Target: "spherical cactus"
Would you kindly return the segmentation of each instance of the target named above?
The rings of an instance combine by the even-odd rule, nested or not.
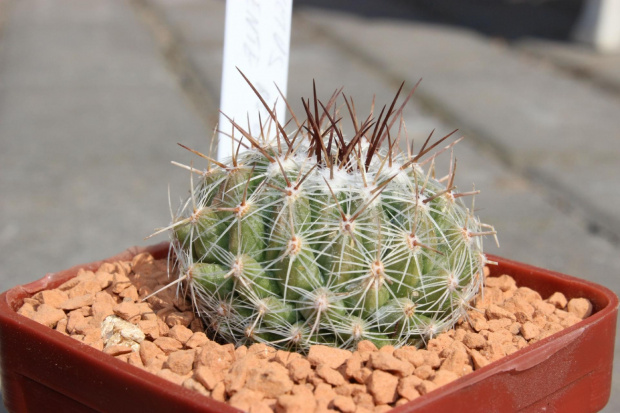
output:
[[[195,307],[210,329],[230,343],[264,342],[279,348],[303,351],[313,344],[326,344],[351,349],[360,340],[370,340],[379,345],[416,344],[453,325],[465,313],[470,301],[481,289],[484,260],[481,237],[495,232],[480,222],[459,198],[477,193],[456,193],[453,185],[456,163],[452,163],[448,177],[439,180],[434,177],[434,149],[450,135],[430,144],[430,137],[416,155],[400,149],[402,124],[392,132],[393,123],[401,119],[402,108],[394,110],[398,95],[386,113],[385,107],[375,122],[370,115],[364,122],[358,122],[346,96],[344,101],[353,121],[354,137],[345,138],[335,112],[335,93],[325,107],[314,96],[314,106],[304,100],[307,117],[302,123],[294,116],[297,127],[290,134],[272,117],[276,138],[254,137],[231,119],[233,125],[245,138],[242,144],[235,138],[236,148],[247,147],[227,161],[218,162],[198,152],[191,151],[210,161],[206,172],[188,167],[199,178],[193,179],[190,196],[183,202],[169,227],[177,268]]]

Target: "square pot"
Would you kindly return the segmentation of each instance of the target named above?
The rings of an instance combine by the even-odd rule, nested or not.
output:
[[[546,297],[557,291],[563,293],[568,299],[580,297],[589,299],[593,305],[593,314],[585,320],[456,380],[407,404],[395,408],[393,412],[429,412],[444,411],[459,412],[520,411],[568,411],[595,412],[605,407],[610,395],[618,299],[615,294],[606,288],[587,281],[494,256],[489,256],[499,265],[490,267],[492,276],[507,274],[513,277],[519,286],[529,287]],[[76,275],[80,267],[95,272],[103,262],[130,260],[139,253],[146,251],[158,259],[167,257],[169,244],[163,243],[146,248],[133,248],[106,260],[77,266],[45,277],[30,284],[15,287],[0,295],[0,362],[4,403],[10,412],[37,411],[87,412],[92,411],[108,412],[129,411],[238,412],[235,408],[196,393],[105,354],[91,347],[16,313],[25,299],[42,290],[55,288]]]

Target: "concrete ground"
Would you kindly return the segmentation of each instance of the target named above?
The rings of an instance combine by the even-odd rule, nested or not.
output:
[[[475,201],[481,218],[498,230],[501,249],[487,242],[489,252],[588,279],[620,293],[620,116],[620,56],[600,56],[566,40],[578,12],[578,2],[508,3],[489,9],[488,2],[474,0],[475,8],[461,9],[456,0],[418,1],[415,6],[403,0],[372,2],[295,0],[288,95],[297,109],[300,96],[309,96],[314,78],[322,97],[341,86],[365,109],[375,93],[377,102],[388,102],[404,79],[410,88],[422,77],[423,81],[404,115],[410,135],[420,142],[434,127],[439,134],[457,128],[467,137],[456,149],[459,165],[458,185],[468,190],[474,182],[482,192]],[[168,185],[175,201],[188,190],[188,174],[170,164],[170,160],[191,161],[176,142],[206,151],[217,116],[222,54],[224,2],[215,0],[135,0],[126,2],[63,0],[6,0],[0,6],[0,291],[40,278],[45,274],[112,255],[132,245],[143,245],[165,239],[142,240],[156,228],[168,223]],[[620,411],[620,366],[615,362],[612,397],[606,411]],[[448,158],[438,164],[446,171]]]

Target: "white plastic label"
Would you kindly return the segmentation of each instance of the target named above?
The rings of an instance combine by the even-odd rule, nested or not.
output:
[[[254,136],[260,136],[259,115],[264,126],[271,117],[252,89],[237,69],[244,74],[259,92],[271,109],[277,104],[275,112],[279,122],[284,123],[286,106],[275,85],[286,95],[288,71],[292,9],[292,0],[227,0],[226,8],[222,82],[220,108],[221,112],[233,120],[245,129],[251,131]],[[220,114],[218,128],[221,131],[218,136],[218,160],[224,160],[233,154],[230,135],[233,129],[232,124],[224,115]],[[235,139],[242,138],[241,133],[235,132]],[[275,125],[270,132],[275,135]]]

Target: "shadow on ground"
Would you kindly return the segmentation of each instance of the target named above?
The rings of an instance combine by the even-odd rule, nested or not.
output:
[[[420,21],[429,23],[451,25],[467,28],[488,36],[514,41],[524,38],[537,38],[560,41],[570,41],[571,30],[578,18],[584,0],[414,0],[391,0],[387,1],[365,0],[295,0],[294,4],[295,8],[318,8],[354,14],[366,18],[383,18]]]

